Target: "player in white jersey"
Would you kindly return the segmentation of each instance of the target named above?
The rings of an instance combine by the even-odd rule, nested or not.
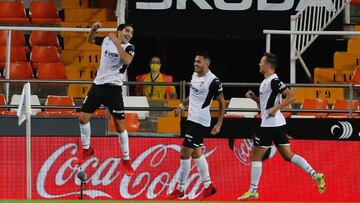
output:
[[[122,94],[122,75],[125,71],[128,65],[132,62],[135,52],[135,47],[128,42],[132,39],[134,30],[132,24],[120,24],[117,29],[117,35],[111,33],[105,37],[95,37],[97,29],[98,29],[103,25],[99,22],[95,22],[88,36],[88,42],[94,44],[101,46],[101,59],[97,74],[93,84],[90,89],[83,103],[79,119],[80,125],[80,130],[83,149],[82,156],[79,157],[79,163],[81,163],[94,154],[94,150],[90,143],[90,137],[91,133],[90,120],[91,115],[102,104],[107,107],[110,113],[112,114],[118,135],[123,157],[123,165],[126,170],[126,174],[130,176],[134,174],[134,171],[131,166],[131,162],[129,152],[128,134],[125,128],[125,118]]]
[[[254,92],[249,91],[245,95],[257,102],[261,110],[261,125],[259,131],[254,139],[254,145],[252,154],[251,175],[250,189],[236,200],[256,199],[260,196],[257,191],[262,169],[262,160],[266,152],[271,146],[273,141],[284,160],[293,163],[302,169],[312,177],[317,184],[320,193],[324,192],[325,186],[324,175],[315,171],[302,156],[292,153],[286,131],[286,121],[280,110],[294,101],[295,97],[293,93],[284,83],[280,81],[275,72],[278,63],[278,59],[276,55],[271,53],[264,53],[264,54],[259,63],[260,71],[265,78],[259,87],[260,97],[256,96]],[[280,102],[282,96],[286,97]]]
[[[188,174],[189,175],[191,167],[191,158],[194,160],[205,188],[201,197],[204,199],[216,193],[216,190],[211,181],[209,173],[208,164],[202,153],[203,148],[203,137],[210,134],[218,134],[222,125],[225,110],[225,106],[222,86],[220,80],[209,70],[210,58],[206,52],[195,54],[194,67],[195,71],[192,76],[189,96],[183,101],[175,111],[177,115],[188,106],[188,115],[185,132],[185,137],[180,154],[180,171],[178,179],[178,187],[171,194],[167,195],[166,199],[176,199],[184,197],[186,188],[185,187]],[[210,112],[211,102],[215,97],[219,102],[219,114],[217,122],[211,130],[210,128],[211,119]]]

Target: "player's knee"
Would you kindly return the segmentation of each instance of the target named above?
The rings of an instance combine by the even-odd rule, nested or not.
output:
[[[289,156],[285,155],[286,156],[282,156],[285,161],[290,162],[291,162],[291,158],[293,157]]]
[[[79,123],[82,124],[87,124],[89,122],[90,118],[91,117],[83,113],[81,113],[79,117]]]
[[[190,159],[191,158],[191,154],[185,153],[186,152],[181,152],[180,155],[180,159]]]

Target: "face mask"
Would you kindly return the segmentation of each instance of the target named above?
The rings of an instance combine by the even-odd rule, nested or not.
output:
[[[150,65],[151,71],[155,72],[158,72],[160,70],[161,66],[160,64],[152,64]]]

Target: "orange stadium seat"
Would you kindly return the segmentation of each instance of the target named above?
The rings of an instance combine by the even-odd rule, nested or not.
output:
[[[360,84],[360,67],[357,67],[354,72],[352,76],[352,78],[351,83],[356,84]]]
[[[125,113],[125,127],[128,132],[139,132],[140,130],[140,124],[139,119],[137,113]],[[114,121],[111,115],[110,115],[108,123],[109,124],[108,129],[108,130],[112,132],[116,132],[116,129]]]
[[[25,50],[21,47],[12,47],[10,51],[10,62],[26,62],[27,60]],[[6,47],[4,46],[0,46],[0,69],[2,69],[5,67],[6,59]]]
[[[327,100],[317,99],[312,98],[310,99],[304,99],[301,105],[300,109],[309,110],[324,110],[328,109],[328,102]],[[305,116],[313,116],[317,118],[322,118],[327,117],[328,113],[324,113],[306,112],[300,112],[296,115]]]
[[[19,1],[0,1],[0,24],[27,24],[29,23],[29,19],[27,18],[23,4]]]
[[[68,96],[61,96],[49,95],[46,100],[45,105],[50,106],[75,106],[74,102],[72,97]],[[42,112],[37,113],[37,115],[42,116],[65,116],[74,115],[75,111],[74,109],[46,109]]]
[[[56,47],[44,46],[34,46],[33,48],[32,46],[32,51],[30,57],[31,63],[32,61],[33,67],[36,71],[38,67],[38,63],[55,63],[60,62],[60,57]]]
[[[29,14],[31,19],[32,24],[54,24],[59,25],[61,21],[61,18],[59,17],[58,10],[56,6],[55,2],[51,1],[47,2],[41,1],[32,1],[30,4],[29,10]]]
[[[63,80],[67,79],[66,73],[65,69],[64,64],[60,63],[39,63],[38,67],[37,76],[38,79],[47,80]]]
[[[50,46],[59,47],[59,43],[56,32],[38,31],[33,31],[30,35],[29,42],[31,47],[32,46]]]
[[[15,47],[21,46],[19,47],[24,47],[24,48],[28,53],[29,49],[27,46],[25,36],[23,31],[11,31],[11,46],[17,46]],[[6,46],[7,36],[7,31],[1,30],[0,33],[0,46]]]
[[[10,79],[33,79],[33,73],[32,68],[30,62],[16,62],[10,64]]]
[[[5,95],[4,94],[0,94],[0,105],[6,105]],[[0,112],[7,111],[7,108],[0,108]]]
[[[350,101],[351,100],[336,100],[333,105],[332,108],[332,109],[337,110],[348,110],[350,109],[349,105],[351,104]],[[329,113],[329,117],[345,117],[345,118],[350,116],[349,113]],[[359,101],[357,100],[353,100],[352,103],[352,109],[355,110],[359,110]],[[355,117],[359,117],[360,115],[359,113],[352,113],[352,116]]]

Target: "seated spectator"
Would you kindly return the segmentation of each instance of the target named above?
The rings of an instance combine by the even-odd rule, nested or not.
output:
[[[139,95],[146,96],[148,99],[155,100],[176,99],[177,97],[176,91],[174,86],[164,86],[144,85],[137,85],[135,89],[135,91],[136,95],[141,96]],[[150,72],[136,77],[136,81],[151,82],[172,82],[172,76],[168,75],[166,75],[160,72],[161,64],[160,58],[156,56],[153,56],[149,64],[150,68]]]

